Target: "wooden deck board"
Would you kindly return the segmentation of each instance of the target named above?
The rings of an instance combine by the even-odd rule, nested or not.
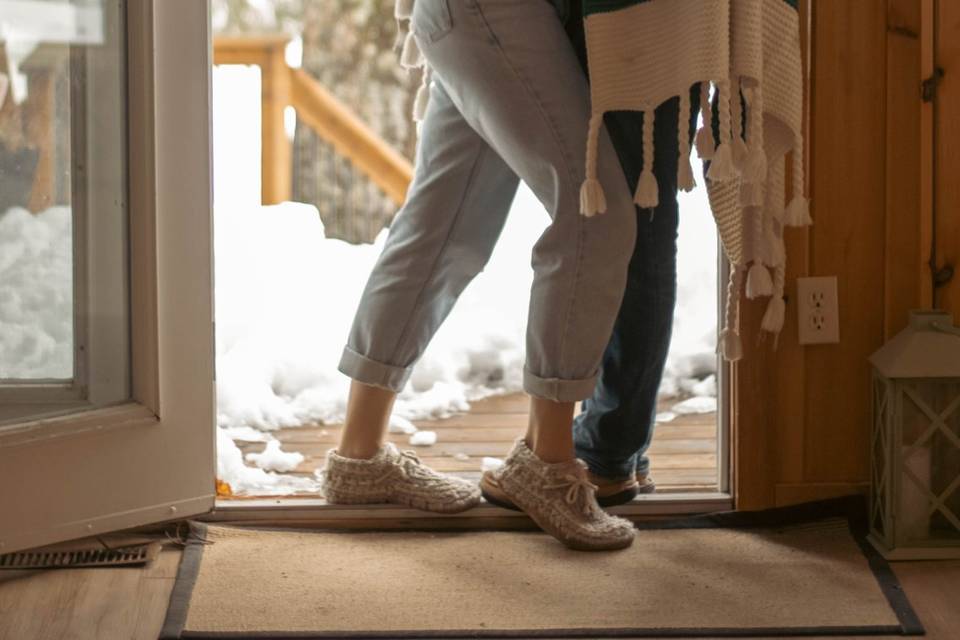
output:
[[[469,412],[441,419],[413,421],[419,429],[435,431],[438,437],[435,445],[412,447],[407,434],[391,433],[388,439],[404,449],[414,449],[424,462],[440,471],[457,473],[471,479],[479,479],[482,457],[503,458],[513,441],[526,431],[528,400],[524,393],[505,396],[493,397],[474,402]],[[677,416],[670,422],[658,423],[650,450],[651,472],[660,491],[669,492],[689,490],[708,491],[717,489],[717,430],[716,413]],[[291,474],[309,476],[321,465],[326,452],[338,442],[341,425],[309,425],[275,431],[272,435],[281,441],[283,450],[301,452],[306,458]],[[237,440],[242,453],[259,452],[266,446],[261,442],[246,442]],[[673,401],[661,402],[660,411],[668,410]]]

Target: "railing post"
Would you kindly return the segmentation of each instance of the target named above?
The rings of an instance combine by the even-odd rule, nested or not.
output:
[[[290,71],[285,62],[285,42],[272,42],[266,50],[261,68],[261,95],[262,141],[261,184],[262,204],[274,204],[292,199],[292,146],[285,129],[285,109],[291,102]]]

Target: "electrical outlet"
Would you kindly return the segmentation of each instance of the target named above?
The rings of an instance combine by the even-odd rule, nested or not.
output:
[[[837,279],[834,275],[827,277],[797,278],[797,299],[799,338],[799,344],[812,344],[839,343],[839,325]]]

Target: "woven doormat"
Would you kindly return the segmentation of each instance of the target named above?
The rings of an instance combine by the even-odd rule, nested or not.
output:
[[[916,635],[924,632],[887,563],[865,542],[859,519],[849,517],[850,502],[843,499],[762,512],[723,514],[639,524],[638,538],[629,550],[591,554],[567,550],[545,534],[530,532],[321,532],[194,525],[179,571],[161,638],[273,638],[648,637],[846,635]]]

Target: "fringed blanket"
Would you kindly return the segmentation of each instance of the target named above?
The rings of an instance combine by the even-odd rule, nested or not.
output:
[[[605,111],[643,111],[643,159],[654,159],[654,109],[669,98],[680,97],[680,123],[689,122],[691,86],[700,85],[702,125],[694,138],[698,155],[709,162],[706,187],[724,250],[731,264],[724,321],[717,350],[728,360],[737,360],[743,355],[739,330],[739,304],[742,290],[748,298],[769,297],[761,329],[778,335],[784,323],[785,254],[783,228],[810,224],[809,205],[804,195],[801,55],[796,0],[582,0],[592,103],[586,154],[586,175],[580,191],[581,214],[589,216],[605,212],[604,190],[596,174],[598,135]],[[643,168],[633,201],[640,207],[651,208],[658,204],[658,187],[651,163]],[[682,126],[678,132],[680,155],[678,185],[687,192],[695,187],[688,132]],[[406,35],[400,62],[410,68],[424,65],[411,34]],[[421,119],[425,110],[430,72],[427,68],[415,103],[414,118]],[[785,204],[785,156],[793,150],[791,175],[793,199]],[[414,0],[397,0],[396,15],[401,24],[410,17]],[[714,95],[711,109],[710,86]]]

